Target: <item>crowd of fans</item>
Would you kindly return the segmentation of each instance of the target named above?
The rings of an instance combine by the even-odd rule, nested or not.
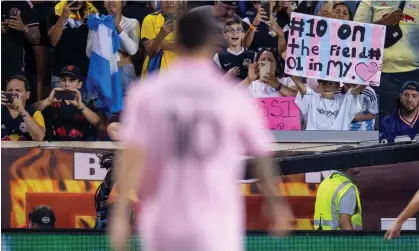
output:
[[[303,130],[338,130],[371,131],[378,129],[381,120],[382,139],[392,142],[400,135],[413,139],[418,132],[419,102],[419,3],[407,0],[403,10],[399,9],[399,1],[335,1],[331,9],[326,1],[271,1],[267,4],[257,1],[67,1],[2,1],[2,130],[2,140],[38,140],[61,141],[108,140],[109,136],[106,129],[110,123],[118,121],[118,113],[110,114],[96,107],[95,102],[100,93],[92,93],[86,89],[86,84],[95,33],[89,29],[87,22],[91,14],[113,15],[115,30],[119,35],[118,68],[124,94],[135,83],[149,74],[169,67],[176,57],[174,30],[178,16],[187,11],[197,11],[212,21],[214,27],[212,41],[219,48],[214,54],[214,64],[229,78],[236,79],[238,87],[248,88],[250,95],[255,98],[270,97],[295,97],[295,102],[300,111]],[[380,87],[361,86],[324,80],[306,79],[284,74],[289,24],[292,11],[331,18],[378,24],[390,26],[399,23],[404,35],[395,45],[385,49]],[[268,67],[260,69],[264,61]]]

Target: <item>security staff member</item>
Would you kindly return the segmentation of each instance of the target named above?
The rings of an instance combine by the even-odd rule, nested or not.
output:
[[[358,174],[360,170],[357,168],[352,168],[345,170],[333,171],[331,175],[322,181],[318,189],[315,204],[314,227],[315,230],[362,230],[362,219],[361,215],[362,211],[359,193],[358,189],[352,181],[351,182],[350,176]]]

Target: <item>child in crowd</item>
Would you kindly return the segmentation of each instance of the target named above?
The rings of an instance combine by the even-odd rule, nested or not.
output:
[[[256,54],[254,51],[247,50],[242,47],[242,41],[244,37],[244,30],[240,19],[236,18],[226,21],[224,29],[224,36],[229,45],[228,48],[219,53],[214,56],[214,60],[218,67],[228,75],[239,79],[239,81],[247,78],[248,72],[248,68],[251,63],[255,60]]]

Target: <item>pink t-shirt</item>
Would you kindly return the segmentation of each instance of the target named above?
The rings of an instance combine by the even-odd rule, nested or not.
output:
[[[142,207],[139,224],[140,235],[147,250],[169,251],[243,251],[243,236],[245,232],[243,209],[243,200],[237,180],[244,178],[244,167],[240,157],[244,154],[256,156],[265,156],[269,154],[271,138],[268,132],[264,130],[264,123],[254,102],[247,95],[247,91],[225,81],[211,61],[181,58],[168,69],[163,71],[158,76],[151,76],[134,87],[130,92],[127,100],[126,109],[122,117],[121,136],[123,145],[141,148],[147,155],[146,165],[140,185],[139,194]]]

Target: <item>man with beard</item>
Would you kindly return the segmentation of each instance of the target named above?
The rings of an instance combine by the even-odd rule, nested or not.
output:
[[[360,173],[359,168],[349,168],[351,169],[333,171],[331,175],[324,179],[319,186],[317,193],[315,205],[314,226],[314,230],[362,230],[362,218],[361,213],[362,211],[359,192],[355,184],[352,182],[351,177]],[[353,148],[352,146],[344,146],[337,149],[338,150],[349,150]]]
[[[385,117],[382,122],[380,128],[380,141],[385,143],[390,142],[390,143],[404,141],[409,140],[407,141],[413,140],[418,136],[419,130],[419,82],[413,81],[407,81],[403,86],[400,93],[397,108],[393,113]]]

